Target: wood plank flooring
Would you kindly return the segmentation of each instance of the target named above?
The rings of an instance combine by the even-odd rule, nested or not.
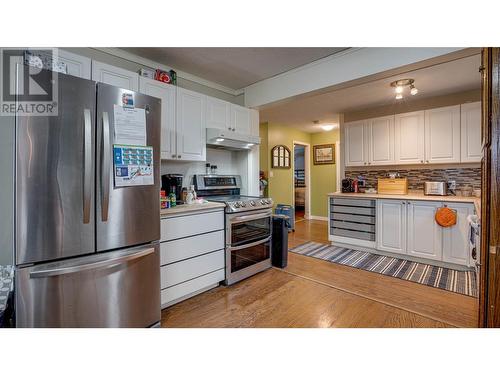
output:
[[[453,327],[474,327],[477,321],[477,299],[390,277],[331,263],[313,258],[290,253],[288,266],[285,270],[271,269],[229,287],[221,286],[162,311],[162,327]],[[327,222],[305,220],[296,224],[296,231],[289,234],[289,248],[308,241],[327,242]]]

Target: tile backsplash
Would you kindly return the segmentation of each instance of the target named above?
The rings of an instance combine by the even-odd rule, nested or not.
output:
[[[481,187],[481,168],[461,168],[439,169],[397,169],[375,170],[361,170],[345,171],[345,177],[354,179],[362,175],[366,180],[367,188],[377,188],[377,179],[387,177],[389,173],[399,172],[400,176],[408,178],[408,188],[412,190],[423,190],[423,185],[424,181],[447,181],[456,180],[457,188],[459,189],[465,186],[471,186],[477,190]]]

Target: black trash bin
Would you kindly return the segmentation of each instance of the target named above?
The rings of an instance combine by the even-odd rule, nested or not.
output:
[[[275,267],[284,268],[287,266],[288,244],[288,216],[284,215],[273,215],[273,221],[272,244],[272,265]]]

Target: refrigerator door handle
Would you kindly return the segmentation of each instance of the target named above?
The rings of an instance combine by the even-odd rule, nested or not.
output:
[[[88,270],[95,270],[115,266],[129,261],[147,256],[153,253],[156,250],[152,247],[137,252],[120,257],[114,257],[97,261],[67,267],[55,266],[52,268],[45,268],[38,270],[34,270],[29,273],[30,278],[41,278],[57,276],[76,273]]]
[[[90,221],[91,196],[92,164],[92,138],[91,117],[91,113],[90,109],[84,109],[84,165],[83,188],[83,223],[88,224]]]
[[[101,211],[102,221],[108,221],[109,201],[109,192],[110,188],[109,183],[110,175],[109,177],[110,169],[110,135],[109,116],[107,112],[103,112],[103,121],[102,144],[102,153],[101,176]]]

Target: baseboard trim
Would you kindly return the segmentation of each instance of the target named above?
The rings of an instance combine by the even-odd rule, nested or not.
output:
[[[308,219],[313,220],[328,221],[328,217],[318,216],[310,215],[309,214]]]

